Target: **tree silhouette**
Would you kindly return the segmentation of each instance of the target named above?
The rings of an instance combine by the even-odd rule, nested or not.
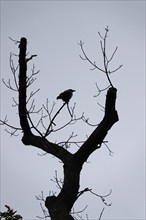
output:
[[[38,148],[42,150],[46,153],[50,154],[62,161],[64,177],[63,181],[59,180],[56,173],[55,181],[61,189],[58,195],[48,195],[46,199],[42,196],[36,198],[44,201],[50,217],[53,220],[68,220],[75,219],[75,216],[71,212],[74,204],[83,193],[88,191],[100,197],[106,205],[105,197],[92,192],[92,189],[87,188],[79,192],[80,182],[80,175],[83,165],[94,151],[101,147],[108,132],[115,123],[119,120],[117,111],[115,107],[117,90],[113,85],[110,78],[110,74],[118,70],[122,66],[120,66],[114,70],[109,70],[109,65],[113,58],[117,50],[117,47],[109,59],[108,58],[106,52],[106,43],[108,31],[108,26],[105,30],[105,35],[103,36],[99,33],[101,39],[100,43],[103,56],[104,69],[100,68],[95,64],[97,63],[91,61],[86,54],[83,47],[84,43],[80,41],[79,45],[83,54],[81,59],[89,62],[93,68],[103,72],[108,80],[108,84],[107,88],[101,89],[97,86],[99,93],[106,90],[106,97],[104,111],[104,116],[100,123],[95,128],[88,138],[84,141],[75,142],[71,139],[75,137],[73,133],[65,142],[56,143],[49,140],[49,135],[53,132],[60,130],[80,120],[90,125],[89,121],[83,114],[79,117],[76,117],[75,112],[75,105],[72,107],[65,101],[52,117],[54,110],[54,102],[51,109],[49,109],[48,98],[46,102],[40,109],[36,110],[33,97],[40,90],[33,91],[28,96],[28,89],[36,79],[35,78],[39,71],[35,72],[35,68],[32,69],[32,73],[28,76],[27,69],[27,63],[38,55],[27,56],[27,39],[23,37],[19,41],[15,41],[15,43],[19,44],[19,55],[18,66],[15,67],[12,59],[13,55],[11,52],[10,57],[10,67],[13,74],[15,87],[12,86],[10,79],[7,84],[3,79],[3,83],[10,89],[18,92],[18,103],[14,98],[14,104],[18,109],[20,123],[20,127],[13,126],[8,123],[7,117],[3,120],[1,120],[1,124],[13,129],[11,132],[7,130],[11,135],[16,135],[17,132],[22,131],[23,135],[22,140],[23,145],[30,145]],[[66,106],[70,117],[70,120],[59,127],[55,124],[55,119],[59,116],[60,112]],[[72,143],[78,145],[79,149],[74,153],[69,152],[69,147]],[[39,118],[37,123],[32,120],[32,115],[39,114]],[[20,74],[16,74],[18,70]],[[46,218],[47,213],[44,213]]]
[[[22,216],[18,214],[17,213],[16,215],[17,211],[15,211],[8,206],[9,205],[5,205],[5,206],[7,210],[8,211],[2,212],[0,212],[0,219],[3,220],[21,220],[22,218]]]

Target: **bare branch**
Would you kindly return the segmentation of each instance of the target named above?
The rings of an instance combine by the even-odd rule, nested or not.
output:
[[[67,108],[72,119],[73,115],[71,113],[70,109],[69,108],[69,103],[67,103]]]
[[[16,44],[20,43],[20,41],[12,39],[11,37],[8,38],[11,40]]]
[[[58,179],[57,171],[55,171],[54,181],[52,178],[51,181],[57,184],[57,186],[56,184],[57,188],[62,189],[63,185],[63,181],[60,177],[60,179]]]
[[[33,77],[35,76],[41,71],[39,70],[35,72],[35,65],[33,65],[33,67],[31,71],[32,72],[30,76],[27,76],[27,78],[26,83],[28,88],[32,83],[35,83],[33,82],[37,79]]]
[[[117,46],[109,59],[108,58],[107,54],[106,49],[107,46],[106,46],[109,29],[108,26],[105,29],[105,33],[103,37],[99,31],[98,33],[101,39],[100,44],[101,49],[103,57],[104,69],[100,68],[96,65],[95,61],[93,62],[89,59],[85,52],[83,46],[84,44],[81,40],[80,43],[78,43],[81,48],[82,54],[83,52],[83,58],[80,54],[80,57],[82,60],[86,60],[94,67],[89,69],[91,70],[93,70],[97,69],[105,73],[108,81],[109,83],[109,85],[105,90],[110,86],[110,87],[114,87],[110,78],[109,75],[110,74],[117,71],[118,70],[123,66],[121,64],[119,67],[112,71],[109,70],[108,66],[109,64],[112,60],[118,48]],[[100,94],[100,90],[99,89],[99,94],[97,96]]]
[[[103,143],[106,147],[108,149],[110,157],[111,156],[113,156],[114,152],[110,150],[110,149],[106,143],[105,140]]]
[[[119,67],[114,70],[110,71],[109,70],[109,74],[116,72],[118,70],[124,66],[122,65],[119,66]]]
[[[108,61],[108,63],[111,62],[111,61],[113,58],[118,48],[117,46],[111,57]]]
[[[58,142],[57,144],[62,146],[67,144],[71,145],[69,144],[74,144],[79,147],[80,147],[79,144],[82,144],[86,141],[60,141],[62,142]],[[75,135],[75,137],[76,137],[76,136]]]
[[[94,195],[101,198],[102,202],[107,206],[111,206],[113,204],[111,203],[107,203],[105,200],[105,198],[109,196],[112,192],[112,190],[109,190],[111,191],[107,194],[103,196],[100,195],[93,192],[92,189],[87,190]]]
[[[11,85],[11,83],[10,78],[7,83],[3,80],[5,79],[2,79],[2,81],[7,88],[12,90],[18,92],[18,90],[13,88]]]
[[[9,136],[15,136],[15,137],[19,135],[17,133],[16,135],[17,129],[13,131],[9,131],[6,127],[5,131],[9,134],[11,135]]]
[[[83,113],[81,118],[83,122],[84,122],[90,126],[97,127],[99,125],[97,124],[93,124],[89,123],[89,118],[87,118],[83,115],[85,114]]]
[[[19,63],[15,69],[14,63],[12,57],[13,56],[17,56],[12,53],[10,53],[10,57],[9,61],[10,63],[10,67],[14,78],[15,88],[16,86],[16,91],[18,91],[19,86],[18,85],[18,81],[17,83],[18,78],[16,77],[16,73],[18,69],[19,65]]]
[[[96,87],[98,91],[98,94],[93,96],[96,97],[100,95],[100,93],[108,89],[110,86],[105,87],[107,88],[101,89],[99,88],[97,84],[97,82],[95,83],[96,85]]]
[[[101,220],[101,218],[105,209],[104,207],[101,212],[98,220]]]
[[[18,104],[14,97],[13,98],[14,104],[12,104],[12,107],[17,107],[18,105]]]
[[[98,102],[97,101],[98,106],[102,109],[99,109],[104,112],[105,112],[105,107]]]
[[[108,30],[109,32],[108,25],[107,28],[105,30],[105,35],[103,41],[103,47],[101,42],[101,46],[103,57],[104,67],[107,78],[111,87],[113,87],[113,85],[110,79],[108,72],[108,59],[106,53],[106,41]]]
[[[102,40],[104,40],[104,37],[100,34],[102,33],[98,32],[99,35]]]
[[[53,122],[51,123],[52,114],[56,103],[54,101],[53,103],[50,110],[49,109],[49,102],[47,98],[46,101],[46,105],[47,106],[43,105],[42,104],[43,108],[47,114],[48,115],[44,115],[43,111],[42,109],[42,114],[41,121],[42,125],[46,132],[47,129],[44,124],[43,119],[47,119],[45,118],[49,117],[49,125],[51,122],[50,131],[50,132],[53,131],[53,124],[55,126],[57,125]]]
[[[31,57],[26,59],[26,62],[30,61],[32,59],[38,55],[31,55]]]
[[[79,192],[77,196],[78,199],[83,193],[90,191],[89,188],[85,188],[85,189]]]
[[[86,192],[89,192],[94,195],[100,198],[101,198],[102,202],[107,206],[111,206],[113,204],[111,203],[107,203],[105,200],[105,198],[109,196],[110,194],[111,196],[112,190],[109,190],[111,191],[107,194],[103,196],[104,195],[100,195],[93,192],[92,189],[86,188],[85,189],[79,192],[77,198],[78,198],[83,194]]]
[[[73,134],[75,133],[73,132],[72,132],[68,139],[64,142],[60,142],[59,144],[63,143],[62,144],[62,147],[66,146],[65,147],[65,149],[68,149],[69,148],[71,143],[77,143],[75,142],[71,142],[70,140],[78,136]],[[78,141],[78,143],[79,143],[79,142]]]
[[[37,126],[35,126],[29,114],[29,112],[27,115],[31,125],[31,130],[33,128],[42,138],[43,136],[43,135],[39,130],[38,128],[37,130]]]
[[[50,217],[48,211],[44,209],[44,208],[41,202],[40,201],[40,206],[42,211],[44,215],[44,217],[36,216],[38,219],[43,219],[47,220],[49,218],[50,220]],[[41,195],[36,196],[36,199],[43,202],[44,204],[45,202],[45,197],[44,199],[43,191],[41,191]]]
[[[63,103],[63,104],[56,113],[52,119],[49,125],[45,134],[45,137],[49,135],[50,131],[50,129],[52,125],[53,124],[55,119],[60,112],[67,103]]]
[[[22,128],[13,126],[8,123],[7,115],[4,120],[0,120],[0,125],[5,125],[13,130],[14,131],[10,131],[6,129],[4,130],[12,136],[17,136],[15,133],[18,131],[22,131]]]
[[[104,70],[99,67],[95,64],[95,61],[93,62],[88,58],[84,50],[83,45],[84,44],[81,40],[80,43],[77,44],[80,46],[84,56],[84,59],[80,54],[80,58],[83,60],[86,60],[95,68],[103,72],[106,72]]]
[[[34,91],[31,92],[26,102],[28,105],[29,100],[38,92],[41,90],[40,89],[37,89],[37,90],[33,92]]]
[[[69,125],[72,125],[76,123],[77,121],[82,120],[82,116],[77,118],[76,117],[75,115],[74,117],[70,119],[67,123],[56,129],[52,130],[52,132],[56,132],[60,130],[61,130]]]
[[[35,196],[37,200],[44,201],[45,203],[45,199],[44,196],[43,191],[41,191],[41,195]]]
[[[81,213],[85,211],[87,209],[88,205],[86,205],[83,209],[79,211],[74,211],[74,210],[70,213],[73,214],[77,214],[79,218],[80,216],[81,220],[82,218],[80,215],[79,217],[79,213]]]

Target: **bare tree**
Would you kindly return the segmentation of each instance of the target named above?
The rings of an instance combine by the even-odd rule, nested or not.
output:
[[[104,140],[108,132],[115,123],[119,120],[117,110],[115,109],[117,89],[114,87],[109,75],[122,67],[120,66],[114,70],[109,70],[109,65],[118,49],[116,48],[109,59],[106,52],[106,42],[108,34],[108,27],[106,27],[104,37],[99,33],[101,39],[100,43],[103,57],[104,69],[100,68],[95,62],[90,60],[86,54],[83,46],[84,44],[81,40],[79,45],[83,54],[82,53],[81,59],[89,62],[92,66],[92,70],[97,70],[104,73],[108,81],[107,87],[103,89],[99,89],[98,85],[96,84],[99,94],[103,91],[107,91],[104,109],[104,116],[100,123],[95,128],[86,141],[74,141],[73,139],[75,136],[73,132],[66,141],[55,143],[50,141],[49,138],[50,134],[62,129],[80,120],[90,125],[88,118],[85,118],[84,113],[80,117],[76,117],[75,112],[75,105],[71,108],[68,102],[64,102],[54,115],[54,110],[55,102],[49,109],[48,98],[45,103],[39,110],[35,110],[34,97],[39,90],[28,93],[28,89],[32,84],[34,82],[39,71],[35,72],[34,65],[30,75],[27,74],[27,63],[37,55],[28,56],[27,51],[27,39],[23,37],[20,41],[15,41],[16,44],[19,44],[19,60],[17,68],[15,66],[12,58],[14,54],[10,53],[10,66],[14,79],[14,86],[12,86],[10,79],[7,84],[3,79],[3,83],[10,89],[18,93],[18,103],[14,98],[14,106],[18,108],[20,127],[8,124],[7,116],[4,120],[1,120],[1,124],[13,130],[12,131],[6,130],[12,135],[16,135],[16,133],[20,131],[23,133],[22,142],[25,145],[30,145],[40,149],[47,153],[52,155],[59,159],[63,164],[63,168],[64,176],[63,180],[59,180],[56,173],[55,181],[60,189],[59,195],[48,195],[46,199],[42,196],[36,198],[43,201],[44,201],[50,217],[53,220],[70,220],[76,219],[71,210],[72,210],[74,204],[81,195],[86,192],[89,192],[101,198],[101,199],[106,205],[110,205],[105,202],[105,196],[98,195],[92,191],[92,189],[87,188],[79,192],[80,182],[80,175],[83,165],[92,153],[101,147],[102,143],[107,144]],[[55,120],[59,115],[60,111],[66,106],[70,117],[70,120],[59,127],[56,125]],[[80,148],[74,153],[70,153],[69,148],[71,144],[75,144]],[[32,119],[34,114],[38,114],[39,118],[37,122]],[[47,215],[48,216],[42,207],[46,219]],[[100,220],[104,209],[103,209],[99,218]]]

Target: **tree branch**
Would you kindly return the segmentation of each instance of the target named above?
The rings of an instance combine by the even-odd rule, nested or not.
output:
[[[116,96],[117,89],[111,87],[108,91],[107,93],[105,107],[105,114],[103,119],[98,126],[84,143],[79,150],[75,153],[75,157],[76,157],[81,161],[79,162],[83,164],[88,158],[92,152],[99,148],[100,148],[101,145],[105,137],[110,129],[113,125],[115,123],[119,120],[117,112],[115,108]]]
[[[63,104],[56,113],[52,119],[46,131],[45,136],[45,137],[49,135],[49,131],[52,125],[53,124],[56,117],[63,108],[67,103],[63,103]]]
[[[27,83],[26,81],[27,77],[26,73],[27,73],[26,54],[27,46],[27,42],[26,38],[21,38],[19,48],[20,48],[19,61],[19,95],[19,112],[20,124],[23,130],[24,134],[32,134],[28,121],[27,116],[27,111],[26,106],[27,102],[26,98],[27,100],[26,88],[27,90]]]
[[[29,124],[28,119],[32,122],[28,116],[29,113],[28,112],[26,107],[27,105],[27,92],[26,94],[27,88],[27,65],[26,56],[27,42],[26,38],[22,38],[21,37],[19,49],[20,47],[19,62],[19,106],[18,108],[19,112],[20,124],[24,134],[22,138],[22,140],[23,144],[27,145],[31,145],[43,150],[44,151],[51,154],[55,156],[64,162],[66,161],[66,158],[71,156],[71,153],[70,153],[58,145],[50,142],[44,137],[39,136],[35,136],[32,132]],[[52,124],[54,119],[59,112],[60,111],[58,111],[52,120]],[[63,103],[63,105],[62,108],[64,105]]]

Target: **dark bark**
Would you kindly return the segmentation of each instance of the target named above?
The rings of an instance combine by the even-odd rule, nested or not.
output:
[[[27,42],[26,38],[21,38],[20,44],[19,49],[20,47],[19,60],[19,110],[20,124],[22,129],[25,135],[26,134],[31,134],[31,132],[29,124],[27,118],[26,100],[27,98],[26,94],[27,86],[27,67],[26,56]]]
[[[34,146],[41,149],[46,152],[51,154],[58,158],[63,162],[64,174],[64,183],[62,188],[58,196],[47,196],[45,204],[50,214],[52,220],[72,220],[73,218],[70,214],[72,208],[74,204],[78,197],[80,178],[80,174],[82,167],[84,163],[93,152],[100,147],[105,137],[110,129],[118,120],[118,115],[116,109],[115,110],[116,94],[117,90],[113,87],[108,90],[106,99],[105,108],[105,114],[103,119],[98,126],[75,154],[72,154],[58,145],[49,141],[44,137],[34,135],[31,130],[28,119],[27,104],[26,100],[27,98],[27,64],[26,55],[27,41],[25,38],[21,38],[20,44],[19,65],[20,63],[19,80],[19,112],[20,124],[23,131],[23,135],[22,140],[23,144],[28,145]]]
[[[116,97],[117,89],[112,87],[108,90],[107,94],[105,106],[105,114],[103,119],[98,126],[84,143],[81,147],[76,153],[75,155],[82,164],[87,160],[91,153],[100,147],[105,137],[110,129],[113,125],[115,123],[119,120],[117,112],[115,108]]]

